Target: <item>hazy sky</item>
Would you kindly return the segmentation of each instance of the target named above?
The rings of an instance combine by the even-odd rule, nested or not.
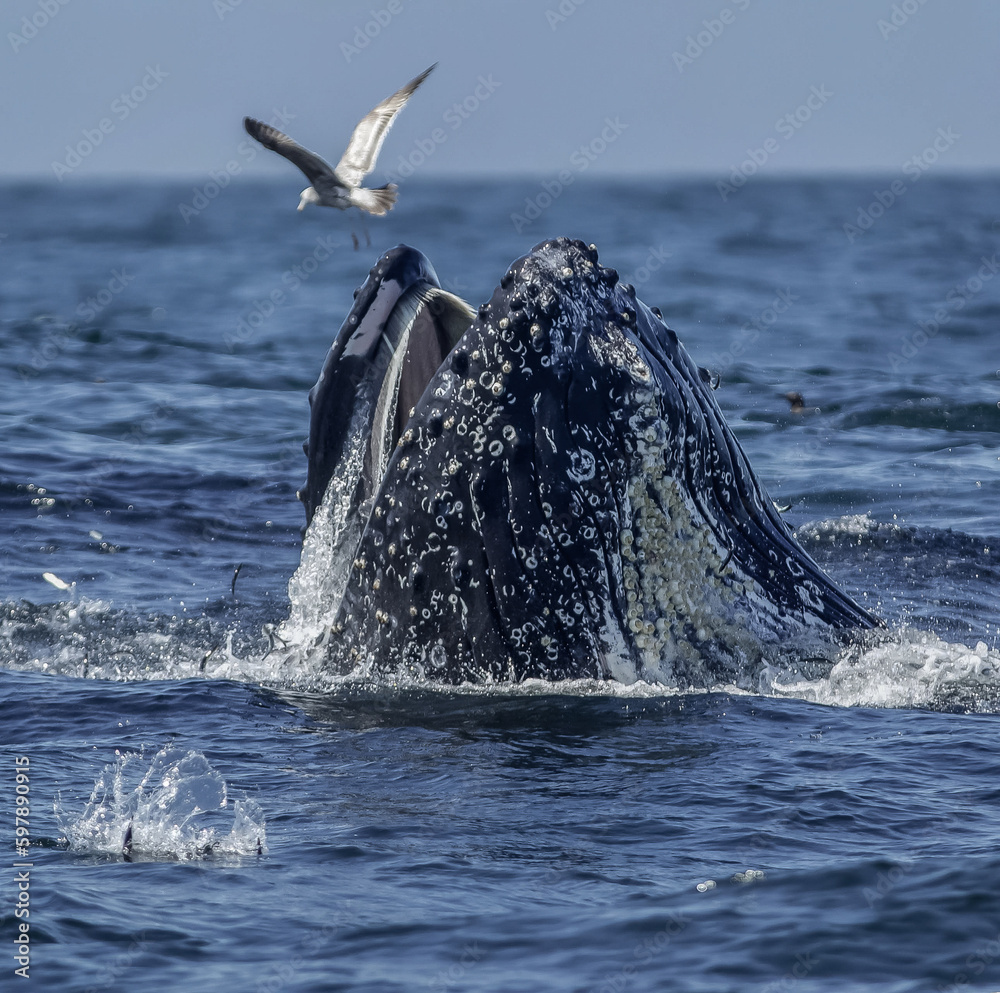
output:
[[[366,0],[362,2],[226,0],[4,0],[0,14],[0,104],[4,136],[0,174],[74,181],[111,174],[204,176],[241,157],[243,115],[280,121],[293,136],[336,163],[353,126],[371,107],[434,61],[441,63],[403,113],[383,148],[376,179],[425,154],[421,174],[532,173],[543,175],[578,168],[584,154],[592,172],[703,173],[720,179],[754,152],[768,172],[872,170],[898,174],[912,157],[933,154],[937,171],[1000,168],[1000,5],[993,0],[675,0],[509,0],[483,4],[450,0]],[[275,155],[260,154],[246,167],[249,174],[273,175],[293,168]]]

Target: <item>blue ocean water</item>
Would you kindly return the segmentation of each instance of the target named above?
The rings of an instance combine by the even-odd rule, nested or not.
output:
[[[1000,678],[1000,368],[1000,180],[924,177],[888,208],[873,207],[892,177],[751,182],[724,201],[712,182],[577,181],[546,207],[541,180],[409,182],[389,217],[369,222],[372,247],[352,251],[350,219],[328,210],[297,211],[294,185],[234,183],[210,199],[195,199],[204,184],[8,185],[0,187],[0,514],[0,617],[3,832],[13,864],[18,770],[30,800],[30,917],[19,920],[14,866],[0,890],[5,935],[30,922],[30,977],[41,990],[286,990],[995,990],[1000,988],[1000,860],[996,844]],[[477,304],[488,297],[509,263],[543,238],[564,234],[590,242],[676,330],[696,360],[722,374],[717,397],[761,478],[809,550],[842,585],[888,622],[890,638],[830,663],[776,659],[755,692],[579,683],[452,689],[423,685],[326,683],[265,634],[308,605],[309,588],[289,584],[299,562],[308,391],[359,284],[380,252],[401,240],[424,251],[446,287]],[[790,411],[787,391],[802,392],[805,411]],[[0,968],[16,981],[14,950]]]

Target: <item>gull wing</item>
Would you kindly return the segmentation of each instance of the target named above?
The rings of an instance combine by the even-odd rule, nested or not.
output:
[[[286,158],[298,167],[313,185],[323,177],[333,178],[333,170],[322,158],[299,144],[282,132],[260,121],[245,116],[244,121],[245,130],[261,144]]]
[[[396,116],[419,86],[435,67],[435,63],[370,111],[355,128],[346,150],[335,170],[338,180],[351,188],[359,186],[362,178],[373,170],[383,142]]]

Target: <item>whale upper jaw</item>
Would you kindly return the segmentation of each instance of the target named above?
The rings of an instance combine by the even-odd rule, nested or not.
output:
[[[715,401],[706,373],[695,366],[673,332],[581,243],[560,239],[543,243],[513,264],[471,325],[457,298],[431,305],[438,282],[424,256],[402,245],[382,258],[361,290],[313,392],[306,513],[322,498],[324,477],[342,504],[334,531],[343,546],[329,661],[337,671],[407,672],[449,682],[594,677],[709,685],[739,680],[777,643],[829,641],[832,632],[873,627],[876,619],[834,586],[796,541],[754,475]],[[444,357],[412,409],[398,416],[396,448],[384,458],[348,451],[347,441],[374,422],[376,447],[395,435],[375,418],[359,418],[358,410],[376,410],[399,358],[391,343],[405,325],[419,329],[413,340],[436,340]],[[402,378],[412,392],[421,377]]]
[[[328,353],[318,381],[309,394],[311,411],[309,440],[304,447],[308,458],[307,483],[300,493],[309,523],[326,496],[331,478],[350,470],[352,446],[363,440],[354,493],[358,505],[373,498],[407,414],[446,355],[469,326],[475,314],[464,301],[442,289],[432,265],[420,252],[402,245],[382,255],[363,284],[355,293],[355,302]]]

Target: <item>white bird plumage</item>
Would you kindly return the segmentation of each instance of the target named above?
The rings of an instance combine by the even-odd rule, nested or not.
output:
[[[334,169],[323,159],[275,128],[249,117],[244,118],[244,127],[249,134],[263,145],[286,158],[298,167],[311,183],[300,195],[299,211],[310,203],[342,209],[356,207],[361,211],[380,216],[389,211],[397,200],[397,187],[392,182],[377,188],[365,188],[360,185],[363,178],[373,171],[384,140],[396,117],[410,97],[435,67],[435,63],[375,107],[358,123],[338,164]]]

